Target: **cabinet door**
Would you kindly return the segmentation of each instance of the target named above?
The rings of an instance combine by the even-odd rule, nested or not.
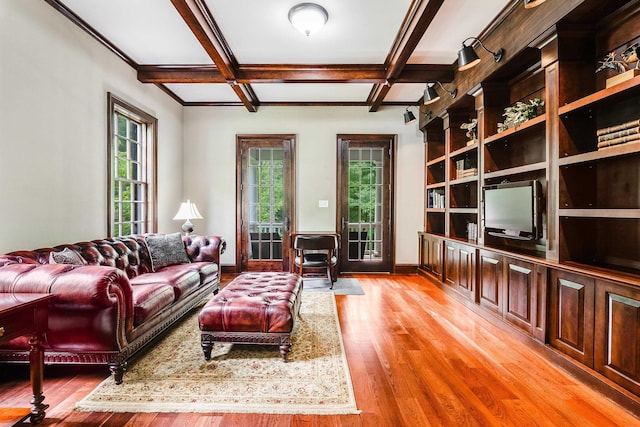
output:
[[[594,354],[594,369],[598,371],[610,379],[636,394],[640,394],[640,289],[604,281],[597,281],[596,286],[596,323]]]
[[[475,248],[467,245],[458,245],[457,257],[458,259],[458,277],[457,290],[467,297],[467,298],[475,302],[475,279],[476,273],[475,252]]]
[[[534,314],[533,301],[533,296],[536,291],[535,266],[533,263],[517,260],[505,257],[506,270],[504,292],[504,316],[507,321],[527,333],[532,334]]]
[[[457,245],[450,241],[445,241],[444,263],[445,267],[444,272],[444,282],[450,286],[456,287],[458,283],[458,268]]]
[[[428,236],[420,233],[419,238],[419,267],[426,270],[429,270],[429,265],[430,253],[429,255],[430,247],[430,240]]]
[[[502,266],[503,262],[501,256],[482,249],[479,253],[479,271],[480,275],[478,279],[479,295],[479,301],[480,305],[502,316],[501,302],[502,304],[502,285],[503,281]]]
[[[435,238],[431,238],[431,248],[429,252],[430,256],[430,268],[434,275],[435,275],[439,278],[442,278],[443,262],[442,251],[443,253],[443,243],[441,239]]]
[[[558,270],[551,270],[550,274],[549,339],[550,345],[584,364],[589,367],[593,368],[594,299],[595,284],[593,279],[583,276]]]

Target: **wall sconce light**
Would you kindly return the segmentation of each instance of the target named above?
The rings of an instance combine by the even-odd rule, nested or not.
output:
[[[407,107],[404,114],[404,124],[406,125],[415,121],[416,120],[416,116],[414,115],[412,111],[409,110],[409,107]]]
[[[308,37],[311,33],[320,29],[325,25],[328,19],[328,12],[321,6],[314,3],[301,3],[292,7],[289,11],[288,18],[292,25]]]
[[[466,41],[473,40],[477,41],[483,49],[492,54],[495,62],[499,62],[502,58],[504,54],[504,50],[501,48],[494,52],[486,48],[483,44],[478,38],[474,37],[469,37],[462,42],[462,49],[458,53],[458,70],[461,71],[468,69],[474,66],[481,61],[480,59],[471,45],[465,45]]]
[[[439,95],[435,89],[435,84],[431,86],[427,85],[427,86],[424,92],[423,104],[426,105],[433,103],[440,99]],[[437,81],[436,82],[443,90],[449,94],[453,100],[457,95],[457,88],[455,88],[451,91],[447,90],[442,84],[441,82]]]
[[[195,204],[187,200],[186,202],[182,202],[180,206],[179,210],[176,214],[173,219],[176,220],[186,220],[182,226],[182,230],[184,231],[185,235],[190,235],[193,231],[193,224],[189,221],[192,219],[203,219]]]
[[[536,7],[545,2],[545,0],[524,0],[524,7],[527,8],[532,8]]]

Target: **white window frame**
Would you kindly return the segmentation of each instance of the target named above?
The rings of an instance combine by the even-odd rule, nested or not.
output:
[[[151,115],[108,92],[108,118],[107,122],[108,134],[107,140],[108,174],[108,213],[107,217],[108,235],[114,237],[126,235],[157,232],[157,156],[157,119]],[[124,118],[127,124],[125,134],[118,134],[118,117]],[[118,162],[126,164],[126,176],[118,176]],[[120,138],[127,142],[124,155],[118,151]],[[129,187],[131,198],[122,200],[123,189]],[[136,136],[130,133],[132,124],[138,129]],[[125,214],[125,206],[130,210]],[[135,187],[139,191],[132,191]]]

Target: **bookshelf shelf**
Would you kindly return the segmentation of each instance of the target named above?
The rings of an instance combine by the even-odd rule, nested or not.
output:
[[[614,103],[622,99],[628,98],[629,96],[640,95],[640,76],[634,78],[614,86],[610,88],[606,88],[572,102],[560,107],[558,111],[560,116],[566,115],[598,107],[604,104]]]
[[[544,171],[546,168],[546,162],[539,162],[521,166],[500,170],[492,172],[484,172],[484,179],[491,179],[508,176],[522,174],[535,171]]]
[[[494,142],[502,140],[506,138],[520,134],[525,132],[531,128],[538,126],[543,126],[546,120],[546,114],[542,114],[534,118],[523,123],[516,128],[510,128],[502,132],[492,135],[484,139],[484,144],[490,144]]]
[[[597,218],[640,219],[640,209],[559,209],[559,216],[564,217],[572,217]]]
[[[426,164],[427,167],[432,165],[440,163],[445,161],[445,156],[441,156],[432,160],[427,161]]]
[[[454,158],[460,156],[478,148],[478,143],[477,141],[472,145],[470,145],[454,151],[449,154],[449,157]]]

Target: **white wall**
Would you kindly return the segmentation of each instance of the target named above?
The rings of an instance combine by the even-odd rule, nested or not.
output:
[[[43,1],[29,0],[0,1],[0,253],[104,237],[107,233],[106,214],[107,210],[106,145],[107,92],[110,91],[155,116],[159,120],[158,179],[159,231],[178,231],[180,225],[171,220],[182,197],[182,107],[154,85],[139,84],[134,70]]]
[[[297,135],[296,153],[297,157],[296,184],[297,206],[297,227],[298,231],[335,230],[337,134],[348,133],[381,133],[398,135],[395,186],[395,200],[396,264],[417,264],[418,253],[417,232],[423,229],[423,197],[424,145],[416,124],[404,125],[403,118],[404,107],[385,107],[372,114],[364,107],[260,107],[257,113],[250,113],[241,107],[186,107],[184,113],[184,194],[198,205],[204,219],[193,222],[197,233],[220,234],[227,239],[228,248],[222,259],[222,265],[235,265],[235,260],[236,134],[262,134],[277,133]],[[329,200],[329,208],[318,208],[319,199]]]

